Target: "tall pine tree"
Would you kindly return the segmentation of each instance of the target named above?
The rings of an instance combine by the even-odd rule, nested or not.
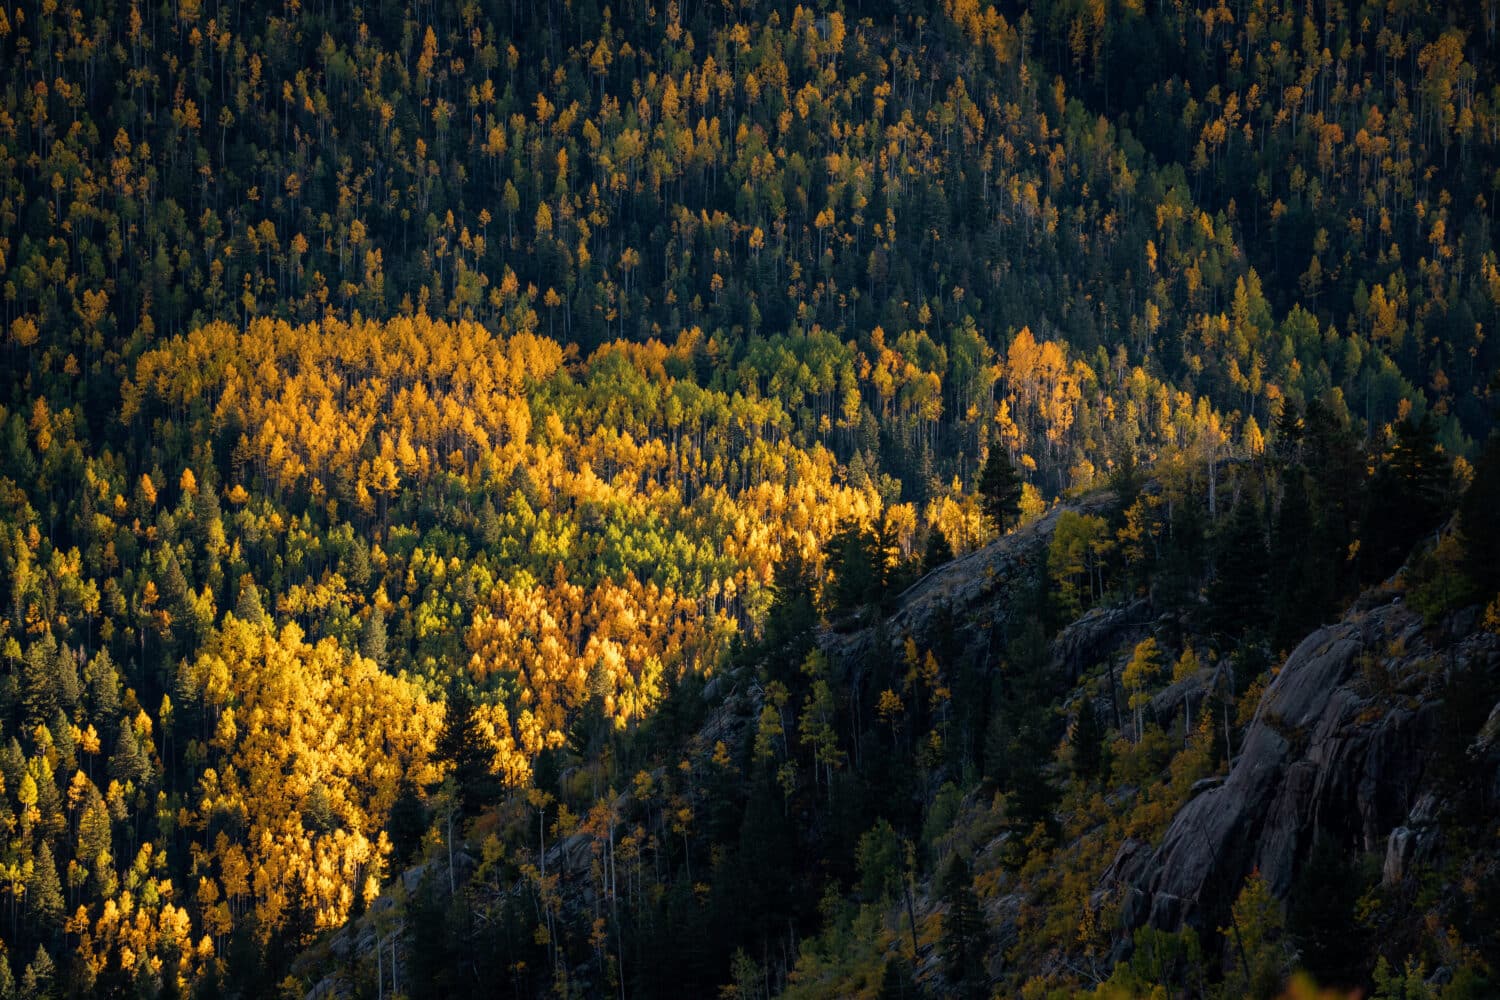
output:
[[[456,685],[447,698],[444,726],[437,739],[435,750],[437,758],[450,764],[458,788],[462,812],[467,816],[477,815],[483,805],[497,794],[498,786],[493,773],[493,754],[480,727],[472,698],[462,686]]]
[[[979,479],[979,498],[981,510],[994,526],[997,534],[1004,534],[1014,523],[1019,514],[1022,491],[1021,479],[1004,448],[992,447]]]
[[[1221,635],[1238,636],[1249,630],[1259,630],[1265,626],[1269,564],[1262,512],[1259,503],[1247,493],[1241,496],[1216,540],[1215,576],[1209,589],[1209,610],[1212,628]]]
[[[986,971],[987,935],[983,917],[973,886],[972,872],[965,860],[955,853],[950,858],[941,876],[940,887],[942,898],[947,907],[942,919],[940,950],[944,975],[956,996],[970,998],[987,996],[988,977]]]

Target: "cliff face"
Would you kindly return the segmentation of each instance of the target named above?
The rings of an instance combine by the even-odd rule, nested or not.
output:
[[[818,644],[832,657],[847,663],[857,663],[870,654],[882,639],[898,650],[908,635],[925,649],[937,643],[939,628],[959,629],[966,641],[985,641],[987,629],[1014,617],[1013,596],[1017,587],[1025,585],[1046,563],[1046,552],[1061,513],[1100,514],[1114,502],[1113,494],[1101,490],[1056,507],[1034,521],[1021,526],[996,541],[930,571],[896,598],[894,608],[879,629],[864,626],[848,632],[824,630]],[[1075,676],[1081,665],[1091,665],[1105,647],[1112,649],[1111,641],[1130,616],[1145,613],[1139,607],[1092,612],[1077,624],[1089,626],[1076,635],[1061,637],[1050,648],[1055,663]]]
[[[1123,844],[1101,888],[1123,889],[1125,925],[1174,929],[1184,924],[1210,928],[1221,922],[1245,877],[1257,868],[1277,895],[1285,897],[1321,830],[1349,851],[1386,852],[1385,878],[1398,881],[1414,856],[1433,848],[1437,835],[1435,821],[1445,807],[1442,784],[1435,772],[1436,747],[1455,734],[1444,733],[1444,692],[1455,671],[1467,667],[1493,672],[1500,662],[1498,637],[1452,620],[1434,634],[1396,595],[1386,594],[1381,605],[1358,607],[1337,624],[1312,633],[1294,651],[1267,688],[1226,779],[1183,805],[1156,849],[1137,843]],[[1487,769],[1486,799],[1496,805],[1500,770],[1494,735],[1467,748],[1470,766]]]

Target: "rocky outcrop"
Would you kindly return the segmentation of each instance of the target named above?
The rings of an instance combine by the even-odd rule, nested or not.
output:
[[[1052,668],[1071,683],[1084,673],[1113,655],[1125,645],[1133,645],[1153,632],[1149,601],[1141,599],[1125,605],[1091,609],[1061,632],[1050,646]]]
[[[895,609],[884,622],[882,629],[864,628],[845,633],[825,629],[818,644],[834,658],[851,664],[866,659],[882,636],[896,650],[909,635],[924,649],[936,645],[936,629],[954,624],[987,626],[1004,620],[1010,611],[1006,594],[1045,564],[1046,552],[1058,518],[1065,509],[1084,514],[1100,514],[1114,502],[1114,494],[1102,490],[1053,508],[1041,517],[983,547],[932,570],[895,598]],[[1086,616],[1079,624],[1090,623],[1075,641],[1073,651],[1054,652],[1054,659],[1062,668],[1076,668],[1080,656],[1093,648],[1101,635],[1122,625],[1131,609],[1113,609],[1100,617]]]
[[[1469,662],[1493,670],[1500,656],[1495,636],[1484,632],[1425,629],[1420,618],[1389,593],[1381,604],[1367,600],[1340,623],[1314,632],[1298,646],[1267,688],[1226,779],[1191,798],[1178,812],[1160,845],[1149,852],[1126,844],[1108,871],[1102,890],[1123,890],[1125,923],[1174,929],[1185,923],[1208,928],[1222,920],[1247,874],[1258,868],[1276,894],[1285,896],[1320,830],[1350,848],[1387,854],[1387,876],[1399,880],[1413,860],[1432,847],[1432,823],[1441,805],[1433,798],[1428,763],[1442,713],[1439,696],[1448,669]]]

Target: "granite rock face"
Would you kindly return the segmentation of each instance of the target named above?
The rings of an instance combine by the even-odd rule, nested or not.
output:
[[[1247,875],[1257,868],[1277,895],[1285,897],[1320,831],[1351,849],[1386,853],[1386,877],[1398,880],[1413,861],[1432,848],[1440,802],[1433,796],[1429,766],[1443,711],[1438,694],[1448,666],[1475,662],[1491,670],[1500,656],[1495,636],[1481,632],[1429,635],[1420,618],[1397,599],[1353,612],[1338,624],[1314,631],[1295,649],[1267,688],[1226,779],[1194,796],[1180,809],[1159,846],[1148,852],[1127,844],[1106,875],[1104,888],[1123,891],[1125,924],[1175,929],[1185,924],[1211,928],[1222,920]]]
[[[988,645],[988,630],[1015,617],[1009,594],[1045,566],[1046,554],[1059,516],[1066,510],[1090,515],[1104,512],[1114,500],[1113,494],[1101,490],[1052,509],[1043,516],[978,549],[932,570],[895,598],[895,608],[879,630],[866,626],[847,631],[823,629],[818,643],[834,660],[856,664],[869,657],[883,641],[898,653],[908,635],[924,650],[943,641],[938,633],[944,629],[959,629],[964,646]],[[1092,611],[1064,632],[1048,649],[1054,666],[1072,678],[1099,658],[1098,648],[1120,640],[1121,631],[1137,628],[1145,613],[1145,601],[1129,607]]]

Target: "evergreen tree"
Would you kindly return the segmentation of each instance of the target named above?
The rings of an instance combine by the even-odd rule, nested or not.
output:
[[[1355,565],[1349,556],[1355,539],[1355,524],[1364,503],[1367,476],[1365,455],[1348,420],[1319,399],[1308,403],[1300,434],[1300,460],[1310,475],[1311,506],[1316,512],[1317,531],[1308,539],[1309,558],[1315,560],[1329,577],[1331,594],[1343,594],[1355,585]]]
[[[1492,434],[1474,465],[1473,478],[1460,504],[1460,526],[1464,542],[1464,570],[1474,585],[1481,601],[1488,602],[1500,589],[1500,515],[1500,452],[1500,434]]]
[[[1361,551],[1369,554],[1367,579],[1378,579],[1395,570],[1406,558],[1415,544],[1434,530],[1442,517],[1451,485],[1451,464],[1438,445],[1436,424],[1429,413],[1417,421],[1409,418],[1397,425],[1391,452],[1371,481]]]
[[[118,719],[121,702],[121,688],[119,675],[107,648],[99,650],[85,668],[85,679],[88,705],[93,719],[103,722]]]
[[[836,534],[827,547],[827,563],[832,579],[827,589],[829,614],[846,613],[870,603],[881,590],[874,540],[870,531],[856,522],[845,527]]]
[[[953,560],[955,554],[949,541],[940,528],[934,526],[929,533],[922,565],[922,572],[927,573]]]
[[[98,789],[91,782],[87,788],[78,826],[76,858],[89,872],[89,888],[99,898],[111,898],[118,886],[111,853],[112,843],[111,823],[106,804]]]
[[[941,897],[947,908],[943,915],[939,945],[944,975],[956,996],[974,998],[987,996],[988,977],[986,969],[987,934],[979,904],[973,890],[972,874],[967,863],[956,852],[949,859],[940,879]]]
[[[903,955],[886,958],[877,1000],[914,1000],[920,995],[910,963]]]
[[[480,507],[479,516],[479,533],[480,539],[484,546],[491,547],[499,543],[502,537],[503,529],[497,510],[491,498],[487,496]]]
[[[149,759],[140,748],[134,726],[128,718],[121,719],[115,750],[109,761],[109,777],[124,783],[131,780],[138,786],[144,785],[150,776],[151,768]]]
[[[20,989],[20,996],[25,1000],[51,1000],[59,994],[56,981],[56,966],[50,955],[42,945],[38,945],[35,956],[23,973]]]
[[[250,575],[246,574],[241,578],[239,592],[234,611],[236,619],[250,623],[260,623],[267,620],[259,589]]]
[[[1086,694],[1080,701],[1072,739],[1072,768],[1076,777],[1081,781],[1088,782],[1099,775],[1103,759],[1103,734],[1093,698]]]
[[[409,863],[420,846],[421,839],[427,827],[426,811],[416,787],[409,777],[403,776],[387,822],[387,829],[392,845],[392,865],[399,869]]]
[[[1260,504],[1246,493],[1235,505],[1226,525],[1216,538],[1215,576],[1209,591],[1210,625],[1220,634],[1234,636],[1250,629],[1260,629],[1265,625],[1269,560]]]
[[[378,606],[371,606],[361,628],[359,640],[359,653],[384,668],[387,662],[387,632],[384,614]]]
[[[25,714],[24,721],[28,731],[52,720],[60,705],[57,663],[58,653],[54,639],[33,643],[25,657],[22,678],[21,704]]]
[[[454,779],[458,787],[462,811],[465,816],[474,816],[499,791],[493,772],[493,754],[480,727],[472,698],[461,685],[455,685],[446,700],[444,725],[437,739],[434,751],[436,758],[451,765]]]
[[[1289,648],[1318,623],[1323,611],[1333,598],[1333,580],[1322,526],[1319,521],[1309,489],[1309,476],[1301,464],[1288,467],[1282,475],[1283,490],[1272,537],[1270,608],[1273,646],[1279,649]]]
[[[1274,421],[1269,452],[1272,460],[1279,467],[1286,468],[1301,461],[1301,454],[1305,430],[1302,414],[1291,402],[1283,400],[1283,404]]]
[[[982,511],[992,524],[998,534],[1004,534],[1019,515],[1022,490],[1021,480],[1005,449],[1001,447],[992,447],[979,480],[979,500]]]
[[[533,510],[539,508],[543,502],[540,489],[533,474],[525,462],[515,464],[506,486],[505,499],[512,501],[518,495]]]
[[[50,844],[44,840],[37,851],[34,860],[34,874],[27,888],[26,899],[28,912],[33,922],[33,926],[42,938],[48,939],[60,929],[65,907],[63,894],[55,860]]]
[[[1356,987],[1361,984],[1366,941],[1360,921],[1356,919],[1355,908],[1362,889],[1356,865],[1351,863],[1332,836],[1320,832],[1291,894],[1292,904],[1288,917],[1288,930],[1297,942],[1301,965],[1324,986]]]
[[[771,605],[764,627],[763,647],[770,656],[768,665],[774,679],[795,681],[797,670],[812,643],[812,631],[817,622],[814,572],[795,544],[784,546],[782,555],[775,565]]]
[[[339,559],[340,571],[350,586],[356,590],[363,591],[368,584],[371,576],[371,568],[368,551],[362,540],[354,539],[346,545]]]

